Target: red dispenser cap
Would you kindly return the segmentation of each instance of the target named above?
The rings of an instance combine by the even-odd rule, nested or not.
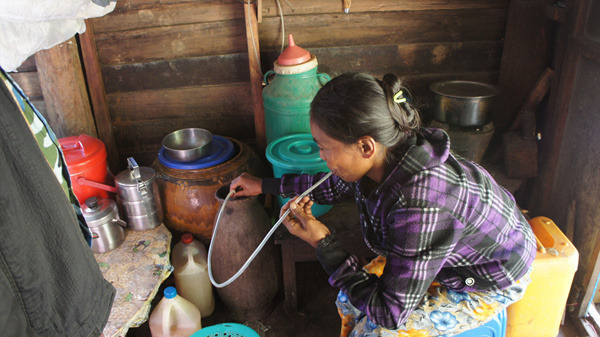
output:
[[[183,244],[188,244],[192,243],[192,242],[194,238],[192,234],[188,233],[184,234],[183,234],[181,238],[181,242],[185,243]]]
[[[300,47],[295,45],[292,34],[288,34],[289,42],[288,47],[282,52],[278,58],[278,62],[280,65],[289,66],[301,64],[310,61],[311,57],[310,53],[306,50]]]

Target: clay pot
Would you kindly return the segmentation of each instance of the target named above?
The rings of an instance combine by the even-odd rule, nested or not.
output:
[[[256,197],[229,198],[222,213],[217,231],[212,242],[212,273],[216,283],[223,283],[236,274],[258,246],[272,227],[270,219],[266,211],[258,201]],[[273,240],[269,240],[244,272],[232,283],[222,288],[217,288],[217,292],[227,308],[232,319],[239,322],[253,321],[262,319],[269,315],[274,306],[274,299],[278,289],[278,255]],[[218,190],[215,196],[221,205],[229,192],[229,184]]]
[[[246,144],[228,137],[236,147],[232,158],[220,164],[210,167],[199,169],[189,170],[169,168],[156,159],[152,166],[157,172],[157,179],[164,216],[164,224],[169,228],[177,231],[191,233],[204,244],[209,244],[212,236],[214,220],[220,206],[214,196],[219,187],[229,183],[243,172],[247,172],[257,176],[265,176],[266,168],[258,154]]]

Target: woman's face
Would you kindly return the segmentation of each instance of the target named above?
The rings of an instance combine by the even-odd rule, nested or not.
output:
[[[329,169],[336,175],[348,182],[354,182],[359,180],[368,172],[371,167],[370,161],[365,158],[363,151],[358,143],[352,144],[346,144],[334,139],[330,137],[311,120],[310,124],[313,137],[319,148],[320,152],[320,157],[326,162]]]

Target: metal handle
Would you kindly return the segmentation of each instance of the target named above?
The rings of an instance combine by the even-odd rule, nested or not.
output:
[[[88,180],[82,177],[77,178],[77,183],[80,185],[86,185],[91,187],[100,189],[113,193],[117,193],[118,191],[116,187],[111,186],[104,184]]]
[[[143,180],[137,163],[134,159],[133,157],[128,157],[130,158],[127,158],[128,163],[128,167],[131,175],[135,180],[137,184],[137,189],[140,193],[143,200],[147,195],[147,188]]]
[[[112,222],[118,223],[117,224],[124,228],[127,228],[127,223],[124,221],[120,219],[114,218],[113,217]]]
[[[141,202],[143,206],[146,211],[146,217],[150,222],[150,216],[152,212],[152,208],[150,204],[148,189],[142,178],[141,173],[139,167],[137,163],[133,157],[128,157],[127,160],[130,173],[137,183],[137,189],[140,194]]]

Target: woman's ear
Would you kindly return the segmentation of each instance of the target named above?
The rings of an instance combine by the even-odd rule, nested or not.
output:
[[[370,136],[364,136],[360,138],[359,138],[357,142],[358,145],[363,157],[367,159],[373,157],[376,153],[376,141]]]

